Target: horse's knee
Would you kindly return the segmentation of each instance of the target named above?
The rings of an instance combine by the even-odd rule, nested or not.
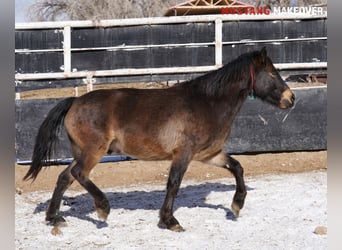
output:
[[[176,195],[181,184],[183,176],[184,176],[185,171],[184,167],[180,167],[182,168],[171,168],[169,175],[169,176],[167,184],[167,188],[172,190],[170,191],[175,194],[173,195]]]

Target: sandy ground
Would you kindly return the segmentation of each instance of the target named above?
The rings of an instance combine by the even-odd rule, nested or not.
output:
[[[230,205],[235,189],[235,181],[226,170],[195,162],[191,163],[183,182],[175,204],[175,215],[186,230],[181,234],[158,228],[158,212],[165,195],[165,186],[170,161],[154,162],[132,161],[98,164],[91,174],[91,178],[105,193],[110,201],[111,212],[106,222],[99,221],[94,210],[92,197],[76,183],[67,191],[62,202],[61,211],[69,226],[61,228],[61,234],[53,235],[53,228],[44,224],[45,211],[52,193],[57,176],[66,166],[54,166],[44,169],[34,183],[21,181],[29,166],[16,165],[15,226],[15,249],[190,249],[272,249],[327,249],[327,183],[326,176],[327,170],[326,151],[310,152],[273,153],[252,155],[234,155],[244,167],[248,192],[245,205],[239,218],[235,220],[230,209]]]
[[[225,178],[201,182],[185,179],[175,203],[175,215],[187,231],[179,233],[158,228],[158,212],[164,197],[165,186],[158,184],[135,184],[103,189],[110,202],[111,212],[106,222],[99,221],[93,207],[93,199],[83,191],[67,191],[60,211],[67,221],[67,226],[61,228],[61,233],[57,235],[51,235],[52,227],[45,225],[44,218],[46,209],[51,192],[46,191],[26,192],[15,196],[16,213],[15,232],[15,249],[177,249],[242,249],[246,250],[263,249],[327,249],[327,183],[325,170],[291,174],[268,174],[246,177],[248,193],[245,206],[241,211],[238,220],[233,217],[230,208],[230,204],[235,188],[235,182],[233,178]]]

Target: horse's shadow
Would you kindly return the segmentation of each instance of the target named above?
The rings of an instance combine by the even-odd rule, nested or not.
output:
[[[235,191],[235,185],[228,185],[220,183],[205,183],[197,185],[191,185],[181,188],[175,201],[174,206],[174,211],[181,207],[193,208],[198,207],[215,209],[224,209],[227,220],[237,220],[230,208],[226,207],[221,204],[216,205],[207,203],[206,200],[208,195],[212,192],[233,192],[232,197]],[[165,197],[165,190],[155,190],[151,191],[140,191],[118,192],[107,192],[105,193],[110,203],[111,210],[121,209],[130,210],[159,210]],[[106,227],[108,223],[92,218],[94,217],[89,215],[94,212],[93,198],[87,193],[85,193],[72,197],[64,196],[62,200],[63,211],[59,213],[64,217],[74,217],[94,223],[99,228]],[[33,212],[35,213],[45,212],[50,201],[49,199],[48,201],[38,204]],[[247,190],[251,190],[253,189],[246,186]],[[228,194],[227,199],[232,199]],[[221,201],[227,204],[227,200]]]

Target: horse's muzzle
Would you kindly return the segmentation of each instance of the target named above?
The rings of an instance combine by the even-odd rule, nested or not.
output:
[[[287,89],[282,93],[279,105],[280,108],[285,109],[290,108],[294,105],[295,97],[294,93],[289,89]]]

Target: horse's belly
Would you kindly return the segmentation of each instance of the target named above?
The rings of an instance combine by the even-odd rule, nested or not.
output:
[[[150,148],[143,147],[139,148],[140,147],[136,147],[133,149],[128,149],[124,150],[124,154],[132,156],[140,160],[152,161],[159,160],[171,160],[172,158],[173,157],[169,154],[163,151],[157,151]]]
[[[136,136],[131,140],[126,137],[124,143],[117,140],[113,141],[110,146],[110,151],[117,154],[128,155],[141,160],[164,160],[171,159],[172,155],[164,150],[161,146],[151,140],[147,139],[143,140],[139,140]]]

